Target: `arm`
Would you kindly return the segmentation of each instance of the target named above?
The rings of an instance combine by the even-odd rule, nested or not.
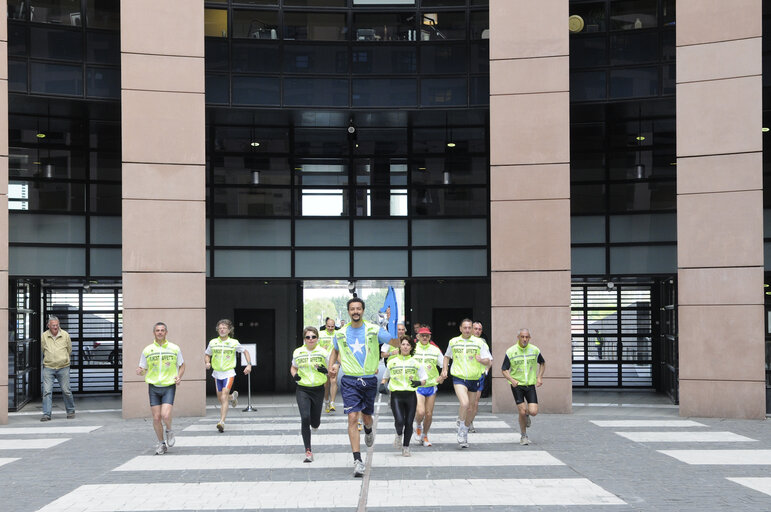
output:
[[[502,370],[502,375],[508,380],[512,387],[517,387],[518,383],[515,379],[511,378],[509,370]]]
[[[249,353],[249,351],[244,348],[243,347],[242,353],[243,353],[246,360],[247,364],[243,371],[244,375],[248,375],[252,370],[252,366],[251,357]]]
[[[539,369],[537,375],[537,380],[536,387],[539,387],[543,384],[542,379],[545,372],[545,361],[541,361],[539,365]]]
[[[146,372],[147,366],[147,364],[146,358],[143,352],[140,357],[140,360],[138,365],[135,371],[137,375],[143,376]]]
[[[185,369],[185,363],[183,362],[178,368],[177,376],[175,378],[175,384],[178,385],[181,383],[182,376],[184,375]]]
[[[330,364],[328,373],[330,378],[332,379],[336,378],[340,366],[339,357],[339,353],[337,349],[333,348],[330,354],[329,360]]]
[[[476,361],[482,364],[486,367],[490,365],[492,361],[492,356],[489,351],[486,344],[483,343],[479,353],[478,352],[475,356]]]
[[[448,374],[448,370],[450,357],[446,355],[445,355],[443,360],[443,364],[441,373],[440,378],[444,379],[443,380],[447,378]]]

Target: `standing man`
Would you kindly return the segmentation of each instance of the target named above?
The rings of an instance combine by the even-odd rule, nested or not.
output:
[[[472,320],[466,318],[461,321],[460,327],[461,335],[451,339],[448,344],[444,357],[442,373],[442,378],[447,378],[449,359],[453,360],[451,372],[453,379],[453,386],[459,401],[459,422],[457,436],[457,440],[461,448],[468,448],[468,433],[470,425],[471,401],[470,395],[478,390],[480,377],[492,358],[487,346],[482,340],[472,335]]]
[[[531,424],[531,417],[538,414],[538,405],[536,387],[542,386],[542,380],[545,370],[545,361],[538,348],[530,343],[531,335],[529,329],[523,327],[518,334],[518,343],[507,349],[502,366],[502,374],[511,384],[514,397],[518,410],[518,418],[521,432],[520,445],[530,445],[526,430]]]
[[[235,409],[237,405],[238,391],[233,391],[232,396],[230,392],[235,378],[236,354],[243,353],[247,363],[243,373],[247,375],[252,372],[251,357],[249,353],[239,341],[230,337],[233,331],[233,323],[228,319],[222,319],[217,323],[216,328],[219,336],[211,340],[206,348],[204,357],[206,370],[212,369],[212,376],[215,380],[215,385],[221,408],[221,418],[216,427],[220,433],[224,432],[225,422],[228,410],[229,402]]]
[[[333,346],[333,339],[335,335],[335,320],[327,316],[325,320],[325,328],[319,332],[318,346],[331,353]],[[337,394],[337,379],[327,375],[327,379],[324,385],[324,396],[325,412],[330,413],[336,411],[334,402]]]
[[[342,327],[333,340],[333,348],[330,358],[331,367],[329,373],[331,378],[335,378],[341,366],[344,373],[340,382],[340,388],[343,399],[344,411],[348,418],[348,433],[354,460],[354,477],[364,477],[365,468],[360,452],[360,435],[357,425],[360,412],[362,419],[366,446],[370,447],[374,444],[373,420],[374,404],[378,389],[377,375],[380,358],[380,345],[390,341],[390,334],[375,324],[371,324],[363,320],[365,305],[362,299],[355,297],[347,301],[347,308],[351,321]]]
[[[476,432],[473,423],[473,421],[478,412],[479,403],[486,384],[486,378],[492,365],[493,359],[491,355],[490,361],[487,365],[479,380],[478,390],[470,395],[470,413],[469,424],[470,422],[469,432],[473,433]],[[472,335],[482,340],[487,345],[486,339],[482,337],[483,329],[483,324],[477,321],[472,323]]]
[[[153,425],[158,441],[155,454],[162,455],[166,453],[168,448],[175,445],[175,437],[172,431],[172,412],[176,389],[180,382],[185,370],[185,365],[180,347],[166,340],[168,329],[165,323],[159,322],[154,325],[154,341],[143,350],[136,372],[137,375],[144,375],[149,387],[149,398],[153,421]],[[164,438],[164,423],[166,437]]]
[[[437,385],[442,383],[445,379],[439,374],[439,370],[443,365],[443,355],[440,348],[431,343],[431,330],[427,327],[421,327],[418,332],[418,342],[415,347],[414,358],[423,366],[427,374],[427,379],[424,386],[418,387],[416,391],[417,401],[417,408],[415,416],[416,424],[414,430],[418,443],[428,447],[433,446],[428,437],[428,432],[431,426],[437,391]]]
[[[43,422],[51,420],[52,410],[52,397],[54,378],[58,380],[63,396],[67,419],[75,418],[75,405],[70,386],[69,376],[72,345],[69,334],[60,328],[59,319],[55,316],[50,316],[47,325],[48,329],[41,336],[41,348],[43,355],[43,394],[42,403],[43,415],[39,420]]]

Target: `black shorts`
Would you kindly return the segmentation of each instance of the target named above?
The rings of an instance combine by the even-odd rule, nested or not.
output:
[[[536,389],[535,385],[524,386],[520,385],[511,388],[516,404],[522,404],[525,400],[529,404],[538,404]]]

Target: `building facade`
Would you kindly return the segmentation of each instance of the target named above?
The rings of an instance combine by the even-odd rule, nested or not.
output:
[[[56,314],[75,342],[71,375],[76,393],[121,392],[125,418],[147,415],[145,384],[133,371],[157,320],[169,324],[169,339],[182,346],[188,366],[176,406],[181,414],[204,415],[207,385],[202,352],[218,318],[234,318],[237,337],[258,345],[254,391],[284,392],[293,385],[285,371],[303,325],[304,291],[320,287],[403,288],[405,321],[429,323],[440,345],[456,333],[463,316],[481,321],[497,362],[524,326],[547,357],[548,370],[540,401],[545,412],[570,413],[573,387],[649,388],[668,393],[683,415],[762,418],[768,409],[769,357],[764,218],[771,205],[764,188],[765,94],[763,64],[766,18],[761,0],[522,0],[131,0],[8,0],[7,35],[1,32],[0,93],[0,167],[3,171],[0,259],[1,313],[8,316],[9,352],[0,351],[0,373],[9,375],[8,387],[0,382],[0,422],[39,393],[39,338],[48,314]],[[493,371],[493,411],[514,410],[507,383]]]

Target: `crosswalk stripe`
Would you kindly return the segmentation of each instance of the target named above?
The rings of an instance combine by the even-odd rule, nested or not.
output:
[[[351,453],[316,453],[313,463],[303,463],[304,454],[260,454],[200,455],[168,455],[163,457],[149,456],[137,456],[112,471],[157,471],[247,469],[299,469],[343,468],[352,465]],[[437,466],[443,467],[478,466],[486,467],[515,466],[553,466],[564,465],[561,461],[544,451],[489,451],[485,452],[412,450],[413,457],[403,457],[399,451],[375,453],[373,460],[373,467],[414,467]]]
[[[0,440],[0,450],[13,450],[36,449],[43,449],[52,447],[70,440],[70,438],[42,438],[38,439],[10,439],[6,440],[4,439]]]
[[[727,477],[728,480],[761,492],[771,496],[771,477]]]
[[[690,420],[593,420],[592,423],[600,427],[620,428],[643,427],[670,427],[674,428],[691,427],[706,427],[707,425]]]
[[[272,423],[286,421],[290,418],[299,422],[299,415],[293,416],[252,417],[233,416],[231,412],[231,416],[227,418],[226,423],[236,422],[239,423]],[[321,418],[322,423],[331,421],[348,422],[347,416],[339,412],[336,414],[328,414],[322,413]],[[452,420],[453,422],[457,419],[457,415],[435,415],[432,416],[434,421],[441,420]],[[211,416],[197,420],[203,423],[216,423],[220,421],[219,416]],[[381,414],[381,419],[391,417],[389,412],[386,416]],[[490,419],[498,419],[494,416],[485,416]]]
[[[713,442],[717,443],[728,442],[752,442],[756,440],[730,432],[722,431],[714,432],[614,432],[617,434],[630,440],[643,443],[650,442],[659,442],[663,443],[670,442],[674,443],[685,442]]]
[[[300,433],[282,434],[269,435],[244,435],[222,436],[216,434],[205,436],[177,436],[175,447],[228,447],[251,446],[296,446],[301,443]],[[492,443],[498,444],[509,443],[519,443],[520,433],[506,432],[508,433],[478,433],[469,435],[469,441],[470,445]],[[312,436],[312,442],[314,446],[347,446],[349,442],[348,434],[343,433],[338,434],[318,434]],[[456,433],[431,433],[431,440],[433,444],[443,443],[457,445]],[[380,445],[391,444],[393,440],[393,435],[389,434],[375,436],[375,444]]]
[[[661,453],[669,456],[691,465],[771,465],[771,450],[657,450]]]
[[[42,434],[68,434],[89,433],[102,427],[98,425],[96,426],[72,426],[50,427],[41,427],[19,428],[10,427],[6,428],[0,427],[0,435],[16,435],[21,434],[25,435]]]
[[[300,426],[299,417],[297,421],[286,423],[254,423],[244,424],[245,423],[229,424],[226,421],[226,430],[232,432],[265,431],[286,430],[299,432]],[[511,429],[512,427],[503,421],[497,420],[493,421],[481,421],[475,422],[475,428],[494,429]],[[196,424],[188,426],[183,430],[186,432],[207,432],[217,430],[213,424]],[[340,421],[330,422],[323,418],[320,429],[324,430],[335,429],[346,429],[347,421]],[[430,429],[457,429],[456,425],[454,421],[434,421]],[[382,417],[378,420],[382,423],[393,423]]]
[[[19,460],[19,458],[0,458],[0,466],[2,466],[6,464],[8,464],[17,460]]]

